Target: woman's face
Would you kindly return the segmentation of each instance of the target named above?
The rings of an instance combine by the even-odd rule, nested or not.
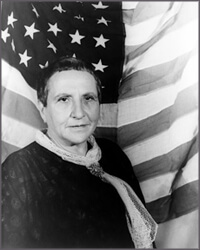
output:
[[[64,146],[72,146],[84,143],[87,139],[94,131],[97,125],[98,119],[99,119],[100,107],[98,96],[96,83],[94,77],[86,71],[69,70],[69,71],[56,72],[48,81],[48,89],[47,106],[45,107],[40,103],[42,106],[41,110],[41,114],[44,120],[48,126],[48,134],[55,140]]]

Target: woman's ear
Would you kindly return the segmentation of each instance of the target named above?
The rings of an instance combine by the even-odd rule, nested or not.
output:
[[[46,111],[45,113],[46,108],[41,101],[38,101],[38,108],[41,116],[44,122],[46,123]]]

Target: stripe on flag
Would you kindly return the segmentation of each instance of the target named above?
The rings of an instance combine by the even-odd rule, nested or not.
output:
[[[188,153],[191,149],[191,145],[195,144],[196,146],[195,151],[192,153],[194,154],[198,152],[197,143],[195,142],[195,138],[185,143],[184,143],[172,150],[168,153],[154,158],[150,160],[134,166],[134,170],[137,174],[139,176],[138,178],[140,182],[153,178],[157,176],[160,176],[167,173],[177,171],[175,170],[181,169],[184,164],[185,164],[185,160]],[[192,154],[191,157],[193,156]]]
[[[144,140],[162,132],[166,131],[171,125],[173,123],[179,118],[180,118],[184,115],[189,114],[198,108],[197,104],[198,94],[196,91],[197,87],[197,84],[195,84],[190,87],[185,89],[178,94],[174,104],[166,108],[155,114],[137,122],[137,121],[132,120],[132,123],[123,126],[118,128],[118,133],[119,137],[118,142],[120,146],[124,148],[132,144],[134,144],[140,141],[144,141]],[[170,119],[168,118],[170,114]]]
[[[143,141],[138,142],[128,147],[124,148],[125,153],[127,154],[133,166],[140,164],[151,159],[167,153],[184,143],[188,142],[196,136],[197,126],[196,122],[198,119],[198,110],[184,116],[176,120],[169,129],[163,132],[149,138]]]

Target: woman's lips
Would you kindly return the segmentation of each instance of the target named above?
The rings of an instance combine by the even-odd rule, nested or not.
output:
[[[72,125],[68,127],[84,127],[90,125],[88,124],[81,124],[79,125]]]

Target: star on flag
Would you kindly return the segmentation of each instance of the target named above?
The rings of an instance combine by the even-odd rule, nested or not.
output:
[[[83,17],[79,15],[80,16],[76,16],[73,18],[77,18],[76,19],[84,21],[84,17]]]
[[[76,43],[81,44],[81,39],[82,39],[86,36],[82,36],[80,35],[78,30],[77,29],[75,34],[69,34],[72,38],[71,44],[72,43]]]
[[[15,52],[15,47],[14,40],[12,38],[11,45],[11,46],[14,52]]]
[[[67,11],[63,9],[60,3],[59,5],[54,7],[53,10],[56,10],[60,12],[61,13],[65,12]]]
[[[39,30],[35,29],[35,23],[34,23],[30,26],[25,26],[27,25],[24,26],[26,30],[26,32],[24,36],[28,36],[28,35],[33,39],[34,32],[35,33],[39,32]]]
[[[15,19],[13,15],[14,15],[13,12],[8,16],[7,26],[8,24],[8,26],[11,25],[14,29],[14,27],[13,23],[17,21],[17,19]]]
[[[100,37],[94,37],[94,38],[97,42],[95,46],[96,47],[101,46],[105,48],[105,43],[111,39],[105,39],[101,33]]]
[[[101,60],[99,60],[99,62],[97,64],[93,63],[91,64],[95,67],[95,71],[99,70],[100,71],[104,72],[104,68],[107,68],[109,66],[107,65],[103,65]]]
[[[54,43],[51,43],[48,39],[49,44],[47,48],[51,48],[54,52],[55,54],[57,50],[57,48],[52,44]]]
[[[6,30],[2,30],[1,35],[1,37],[6,44],[6,42],[7,38],[11,36],[10,35],[8,32],[8,28],[4,29]]]
[[[101,1],[97,4],[92,4],[94,8],[95,7],[97,9],[105,9],[109,7],[108,5],[103,5]]]
[[[98,20],[97,24],[101,24],[101,23],[106,25],[107,26],[108,26],[108,22],[112,22],[108,20],[107,20],[103,17],[100,18],[102,19],[96,19]]]
[[[43,69],[47,67],[48,67],[49,64],[47,60],[46,63],[44,65],[40,64],[39,65],[40,68]]]
[[[35,14],[38,19],[39,15],[35,7],[32,5],[32,10]]]
[[[19,53],[20,59],[21,59],[19,64],[25,63],[24,64],[27,68],[28,66],[28,61],[33,57],[29,57],[27,54],[27,50],[25,50],[23,54]]]
[[[53,25],[49,23],[48,23],[50,27],[48,30],[48,32],[53,32],[56,37],[58,32],[62,32],[62,30],[58,28],[57,23],[56,23]]]

